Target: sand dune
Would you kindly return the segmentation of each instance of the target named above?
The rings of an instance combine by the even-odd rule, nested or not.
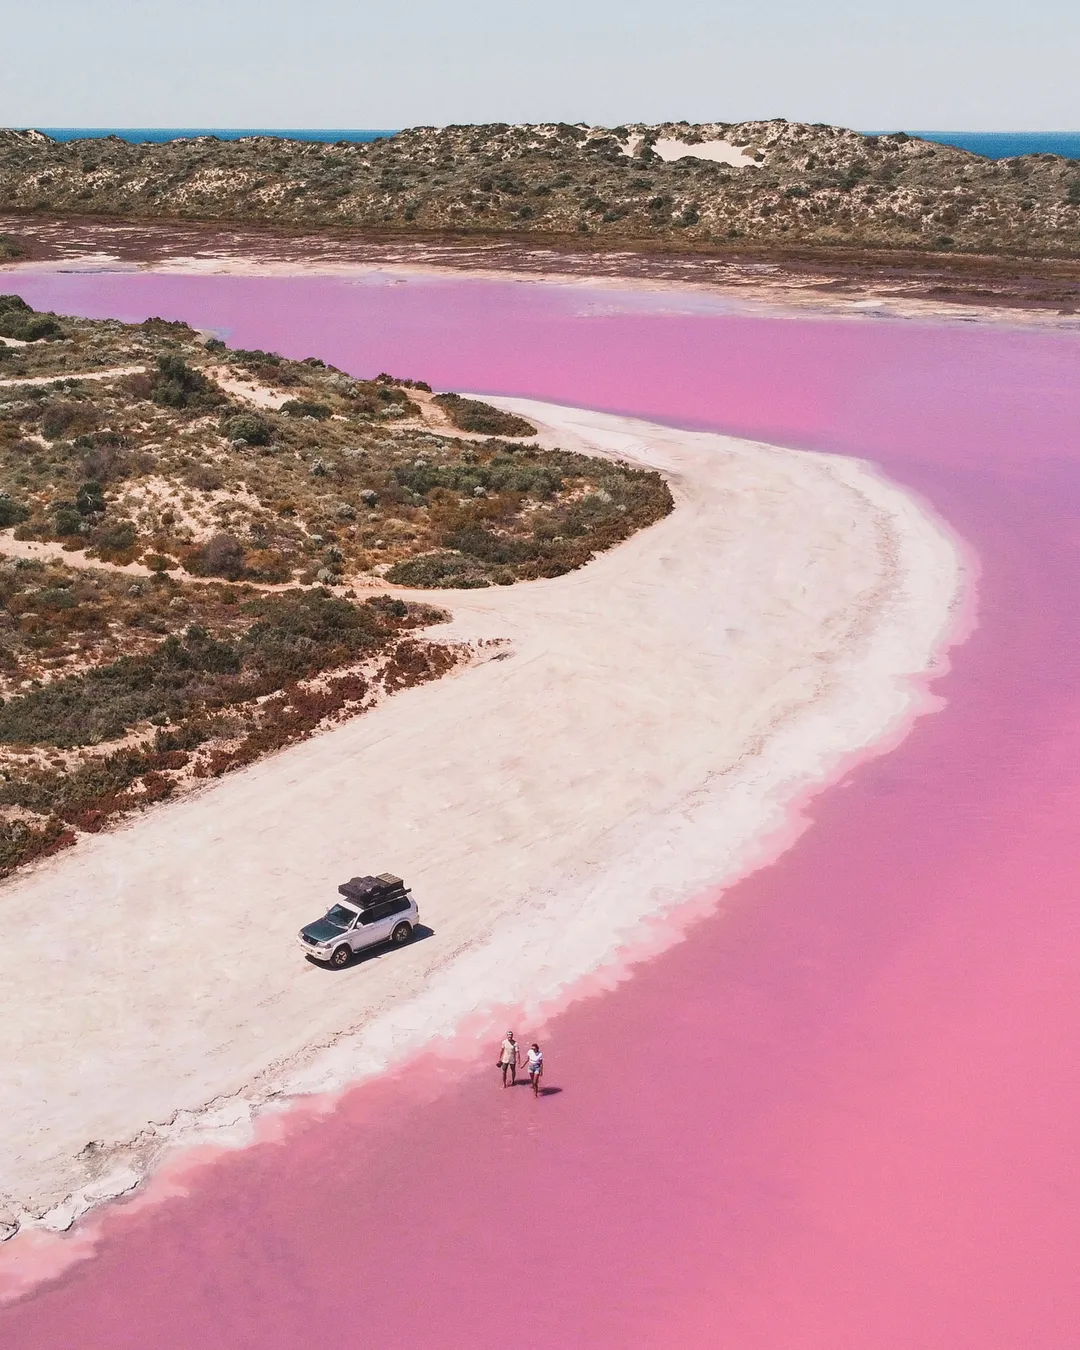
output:
[[[670,476],[678,505],[672,516],[576,573],[550,582],[445,595],[456,616],[445,637],[505,639],[489,658],[440,682],[398,694],[370,714],[79,846],[0,889],[5,938],[0,950],[0,1110],[0,1207],[9,1223],[63,1227],[96,1201],[129,1188],[174,1144],[244,1129],[253,1112],[282,1094],[326,1090],[380,1068],[473,1016],[479,1029],[505,1005],[535,1019],[586,975],[624,959],[638,944],[676,939],[683,902],[746,871],[801,794],[923,705],[920,677],[932,664],[963,586],[960,560],[949,535],[910,498],[858,463],[519,400],[491,399],[540,423],[546,438],[656,466]],[[411,882],[432,937],[336,974],[308,964],[292,940],[299,926],[323,910],[345,876],[392,868]]]

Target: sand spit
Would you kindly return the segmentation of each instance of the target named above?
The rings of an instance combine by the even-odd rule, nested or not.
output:
[[[534,1023],[592,972],[616,979],[630,958],[678,937],[699,899],[750,869],[796,829],[792,808],[852,756],[893,735],[928,704],[925,688],[965,589],[964,567],[950,534],[912,499],[860,463],[521,400],[491,399],[540,423],[545,438],[650,465],[670,476],[678,507],[671,516],[578,572],[553,581],[445,595],[455,614],[447,639],[502,639],[489,658],[439,682],[398,694],[369,714],[98,837],[0,888],[5,940],[0,949],[0,1110],[0,1222],[61,1230],[99,1201],[129,1190],[176,1144],[248,1138],[253,1115],[296,1093],[326,1092],[384,1067],[468,1021],[481,1030],[507,1004]],[[293,940],[297,928],[322,910],[347,875],[396,868],[413,884],[430,937],[335,974],[306,962]]]
[[[788,255],[644,251],[630,240],[595,251],[567,241],[519,238],[395,239],[326,233],[285,234],[244,226],[14,217],[0,216],[0,228],[16,231],[34,245],[30,259],[0,265],[17,287],[19,276],[47,272],[262,276],[320,276],[366,278],[389,284],[444,277],[555,285],[668,297],[673,308],[706,306],[736,313],[858,319],[869,317],[940,323],[981,323],[1074,332],[1080,324],[1080,280],[1066,264],[929,254],[916,259],[839,251],[803,258]]]

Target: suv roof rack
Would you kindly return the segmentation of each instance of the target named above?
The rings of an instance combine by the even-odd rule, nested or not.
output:
[[[347,899],[363,908],[368,907],[397,893],[408,893],[401,878],[389,873],[376,876],[355,877],[338,887],[338,892]]]

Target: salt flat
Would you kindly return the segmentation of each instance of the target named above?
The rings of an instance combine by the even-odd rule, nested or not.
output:
[[[673,484],[675,513],[578,572],[551,581],[440,595],[455,617],[436,637],[502,640],[452,677],[394,696],[369,714],[95,838],[0,888],[5,940],[0,949],[0,1204],[8,1222],[63,1227],[96,1201],[128,1188],[175,1144],[241,1129],[259,1107],[284,1094],[329,1090],[386,1065],[473,1017],[478,1030],[509,1005],[537,1018],[587,974],[615,963],[668,915],[676,935],[680,903],[747,870],[800,795],[923,706],[922,684],[959,600],[964,572],[952,539],[917,503],[860,463],[522,400],[491,399],[540,423],[545,440],[659,467]],[[390,868],[413,885],[430,938],[336,973],[307,963],[293,939],[298,928],[326,908],[346,876]]]

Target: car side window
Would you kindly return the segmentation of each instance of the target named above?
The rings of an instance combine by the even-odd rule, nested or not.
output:
[[[384,901],[371,907],[362,913],[362,922],[369,924],[375,923],[388,917],[397,912],[397,901]]]
[[[388,910],[388,914],[397,914],[407,911],[410,907],[410,902],[407,896],[402,896],[392,902]]]

